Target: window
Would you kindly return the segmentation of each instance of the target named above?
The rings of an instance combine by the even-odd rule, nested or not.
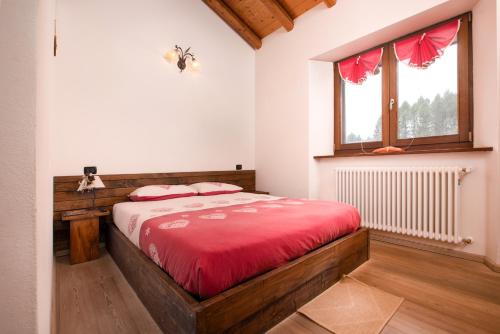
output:
[[[409,150],[472,147],[472,67],[471,30],[470,13],[435,25],[335,63],[334,72],[335,152],[344,154],[366,152],[380,147],[389,146],[401,147]]]
[[[382,97],[380,93],[382,89],[382,75],[379,71],[379,73],[368,77],[362,85],[358,85],[347,83],[342,80],[342,90],[343,94],[342,99],[343,102],[342,107],[345,119],[343,143],[353,143],[377,141],[382,141],[381,133],[382,101]],[[363,122],[358,121],[363,119]]]
[[[457,44],[450,46],[439,60],[425,70],[410,67],[400,62],[397,65],[398,80],[397,84],[398,108],[398,139],[416,138],[433,136],[454,135],[458,134],[457,84],[458,80],[457,71]]]

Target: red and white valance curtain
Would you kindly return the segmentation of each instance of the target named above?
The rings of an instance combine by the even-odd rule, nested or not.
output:
[[[382,56],[383,52],[383,48],[378,48],[353,57],[349,58],[338,63],[338,67],[341,78],[344,80],[351,83],[360,85],[367,79],[368,75],[376,74],[378,70],[379,66]]]
[[[442,56],[446,48],[452,44],[455,39],[460,28],[460,19],[454,20],[423,32],[398,41],[394,43],[394,51],[396,56],[399,61],[416,68],[423,69],[427,68],[430,65],[438,58]]]
[[[443,55],[446,48],[454,42],[460,28],[460,19],[456,19],[428,30],[422,33],[413,35],[393,43],[395,55],[399,61],[415,68],[424,69],[431,65],[435,60]],[[377,74],[382,57],[384,49],[385,48],[381,47],[347,59],[338,63],[339,73],[343,80],[353,84],[361,85],[367,79],[368,75],[372,75]]]

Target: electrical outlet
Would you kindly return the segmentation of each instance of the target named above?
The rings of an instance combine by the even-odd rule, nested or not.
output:
[[[242,170],[242,164],[237,164],[236,166],[236,170]]]
[[[97,174],[97,167],[93,166],[91,167],[84,167],[84,174],[86,175],[91,174],[95,174],[93,175]]]

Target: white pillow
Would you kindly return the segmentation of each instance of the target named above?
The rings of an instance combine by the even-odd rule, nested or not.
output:
[[[202,183],[197,183],[189,185],[197,191],[199,195],[206,196],[210,195],[227,194],[236,193],[242,191],[244,188],[234,185],[225,183],[215,182],[200,182]]]
[[[169,199],[183,197],[195,196],[197,193],[196,189],[186,185],[152,185],[139,188],[135,190],[129,194],[129,198],[133,201],[153,201]]]

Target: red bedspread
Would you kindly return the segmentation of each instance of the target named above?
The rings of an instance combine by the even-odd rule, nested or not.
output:
[[[260,201],[255,203],[165,215],[145,221],[140,230],[140,247],[147,255],[167,272],[182,287],[193,294],[202,298],[209,298],[250,278],[275,268],[333,240],[355,231],[359,227],[360,219],[358,211],[351,206],[335,202],[283,199],[274,201]]]

